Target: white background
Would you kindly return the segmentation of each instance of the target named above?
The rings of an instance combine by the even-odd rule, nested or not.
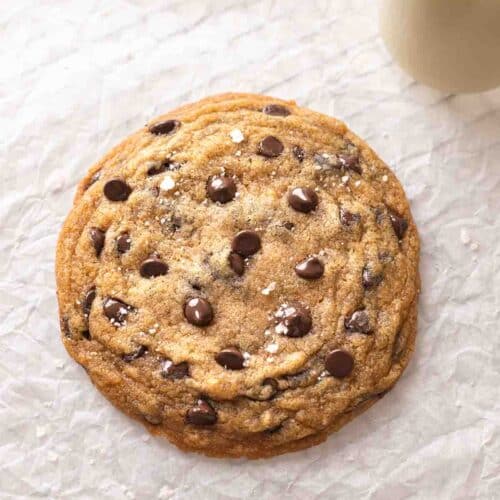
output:
[[[374,0],[235,1],[55,0],[2,0],[0,11],[0,225],[0,498],[185,499],[439,499],[500,499],[500,90],[469,96],[449,96],[417,84],[395,66],[377,34],[376,7]],[[82,369],[69,359],[59,339],[53,268],[57,233],[71,203],[77,180],[112,146],[154,116],[183,103],[222,91],[249,91],[296,99],[299,104],[342,118],[392,166],[407,190],[422,239],[422,290],[417,349],[411,365],[395,389],[380,402],[324,444],[306,451],[265,461],[217,460],[180,452],[166,442],[148,436],[141,426],[118,413],[92,386]]]

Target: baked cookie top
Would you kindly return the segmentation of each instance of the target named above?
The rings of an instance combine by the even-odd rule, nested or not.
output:
[[[245,94],[224,94],[187,105],[156,119],[123,142],[92,167],[78,189],[73,207],[59,237],[56,269],[63,343],[72,357],[84,366],[95,385],[118,407],[183,448],[217,456],[268,456],[305,447],[320,441],[386,392],[403,372],[413,348],[416,329],[419,240],[405,195],[396,177],[374,152],[340,121],[275,98]]]

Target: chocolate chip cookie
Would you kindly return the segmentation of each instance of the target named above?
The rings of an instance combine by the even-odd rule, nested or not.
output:
[[[155,119],[123,142],[92,167],[79,186],[73,206],[59,237],[56,268],[62,339],[70,355],[83,366],[95,385],[114,405],[181,448],[219,457],[265,457],[301,449],[320,442],[390,391],[406,366],[415,345],[418,278],[419,239],[405,195],[396,177],[374,152],[340,121],[297,106],[294,102],[250,94],[223,94],[183,107]]]

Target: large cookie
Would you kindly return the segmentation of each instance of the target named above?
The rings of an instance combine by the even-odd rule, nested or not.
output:
[[[288,102],[258,95],[224,94],[186,106],[158,118],[116,147],[89,171],[79,187],[74,204],[60,234],[57,256],[57,280],[63,343],[71,356],[86,369],[94,384],[115,405],[182,448],[216,456],[264,457],[300,449],[321,441],[384,395],[401,375],[415,346],[419,240],[404,192],[394,175],[369,147],[339,121]]]

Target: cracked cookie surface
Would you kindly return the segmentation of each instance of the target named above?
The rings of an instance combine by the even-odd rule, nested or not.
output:
[[[419,283],[418,268],[419,240],[404,192],[394,175],[375,153],[340,121],[275,98],[246,94],[224,94],[184,106],[152,121],[106,155],[83,179],[59,238],[56,267],[62,338],[70,355],[85,368],[92,381],[113,404],[182,448],[216,456],[265,457],[303,448],[318,443],[376,401],[393,386],[405,368],[414,347]]]

